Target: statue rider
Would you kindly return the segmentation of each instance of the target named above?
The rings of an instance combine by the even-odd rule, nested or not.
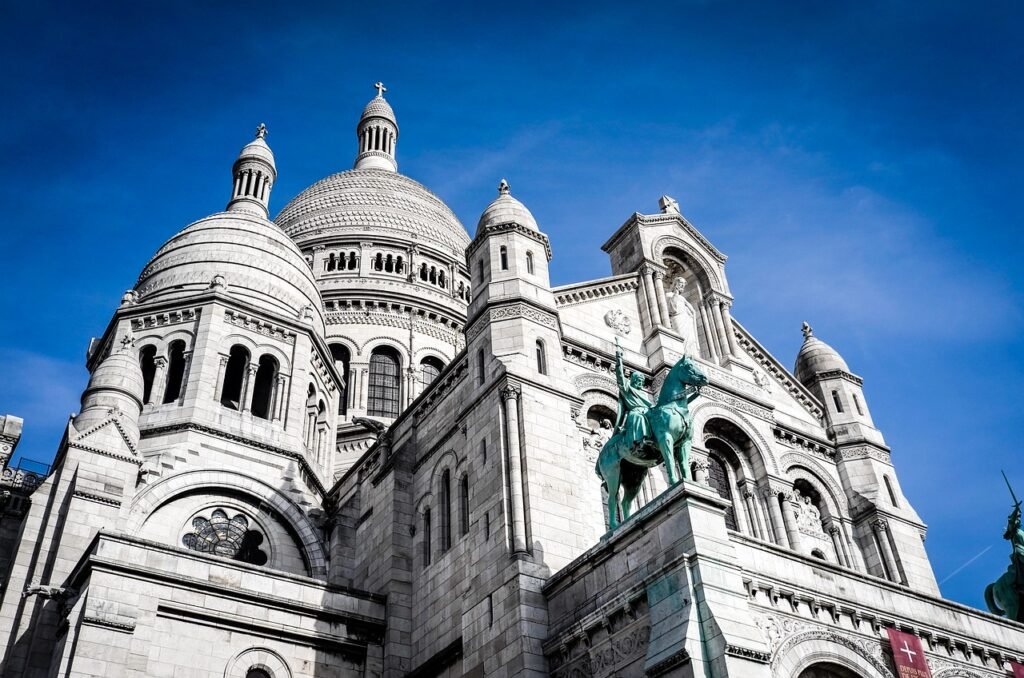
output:
[[[618,400],[618,410],[615,426],[616,435],[623,437],[626,450],[637,450],[647,440],[651,440],[652,436],[647,414],[653,404],[642,390],[644,379],[641,373],[634,371],[627,382],[624,373],[621,348],[616,340],[616,374],[619,391]]]

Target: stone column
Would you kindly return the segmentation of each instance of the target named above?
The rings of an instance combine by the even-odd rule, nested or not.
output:
[[[247,367],[242,393],[242,401],[239,408],[241,412],[246,412],[250,411],[256,373],[259,367],[258,364],[250,362]]]
[[[654,284],[651,267],[645,264],[640,270],[646,301],[652,328],[662,325],[662,323],[654,290]]]
[[[888,525],[887,521],[883,519],[877,519],[872,524],[872,528],[878,543],[881,549],[884,562],[889,574],[891,581],[907,584],[901,573],[889,540]]]
[[[730,353],[734,357],[739,357],[739,353],[736,344],[734,335],[732,318],[729,310],[732,304],[732,301],[726,299],[721,301],[721,311],[723,318],[723,322],[725,326],[726,338]]]
[[[765,533],[759,513],[755,509],[754,492],[750,489],[745,487],[741,491],[744,503],[749,519],[753,537],[760,539],[765,539]]]
[[[851,538],[851,532],[848,526],[841,521],[837,521],[840,529],[842,538],[842,542],[850,567],[860,571],[867,571],[866,565],[863,559],[863,555],[860,549]]]
[[[276,380],[272,419],[278,421],[282,420],[286,411],[287,389],[287,377],[282,374],[278,374]]]
[[[221,392],[223,388],[223,380],[225,375],[225,371],[229,358],[222,355],[220,358],[216,380],[214,383],[214,391],[213,398],[215,401],[219,401]]]
[[[311,267],[315,277],[318,279],[322,277],[324,273],[324,256],[325,246],[321,245],[313,246],[313,262]]]
[[[790,547],[786,526],[781,507],[779,496],[781,492],[775,489],[767,489],[764,493],[764,497],[768,506],[769,514],[774,532],[775,538],[775,543],[784,547]]]
[[[182,380],[178,400],[179,405],[183,404],[184,402],[189,383],[191,363],[193,352],[189,350],[183,351],[183,361]]]
[[[842,538],[840,532],[841,532],[840,528],[834,524],[828,526],[828,532],[830,536],[839,564],[846,566],[850,566],[849,565],[845,552],[841,544]]]
[[[721,306],[717,298],[712,297],[709,302],[710,306],[710,313],[717,331],[716,335],[718,339],[720,352],[720,356],[723,360],[728,357],[729,353],[728,347],[725,341],[726,332],[721,312]]]
[[[666,295],[664,287],[664,279],[665,275],[663,271],[657,270],[653,270],[653,283],[658,307],[662,320],[662,324],[671,330],[671,322],[670,313],[668,308]]]
[[[167,366],[168,362],[167,358],[163,356],[156,356],[154,359],[154,374],[153,381],[149,397],[146,404],[161,404],[163,400],[163,396],[166,385]]]
[[[792,550],[800,551],[801,540],[798,526],[797,517],[800,510],[799,503],[793,493],[788,491],[780,493],[783,503],[782,512],[786,531]]]
[[[525,553],[529,551],[526,536],[525,498],[524,493],[520,444],[520,433],[518,408],[521,391],[511,384],[502,389],[501,396],[505,404],[505,416],[509,465],[509,478],[512,519],[512,553]]]
[[[697,305],[698,310],[706,339],[711,360],[718,363],[718,356],[716,348],[716,343],[714,339],[714,332],[711,324],[709,320],[706,305],[702,303]]]

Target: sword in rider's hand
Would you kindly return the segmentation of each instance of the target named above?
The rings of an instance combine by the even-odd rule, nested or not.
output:
[[[1022,501],[1018,500],[1011,486],[1005,473],[1005,471],[1001,470],[1001,473],[1007,485],[1009,491],[1014,502],[1015,509],[1019,511],[1021,507]]]

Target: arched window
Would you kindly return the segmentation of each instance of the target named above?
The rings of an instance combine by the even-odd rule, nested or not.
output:
[[[428,267],[426,263],[422,263],[420,269],[420,279],[424,281],[428,281]]]
[[[394,259],[392,254],[388,254],[385,260],[385,264],[384,269],[387,272],[394,272]]]
[[[317,412],[317,397],[315,385],[311,383],[308,387],[304,421],[303,428],[303,436],[304,444],[308,450],[313,448],[315,432],[315,423]]]
[[[347,266],[348,270],[356,270],[358,266],[358,259],[355,252],[350,252],[348,259],[348,264]]]
[[[439,375],[444,368],[444,363],[435,357],[430,356],[425,358],[420,362],[421,372],[421,385],[425,388],[431,384]]]
[[[500,261],[500,266],[501,270],[508,270],[508,252],[506,246],[501,246],[499,251]]]
[[[838,413],[843,413],[844,411],[839,395],[837,390],[832,390],[831,393],[834,404]]]
[[[176,401],[180,397],[184,379],[185,363],[185,349],[186,345],[183,340],[176,340],[170,344],[169,351],[169,358],[167,380],[162,402],[166,404]]]
[[[155,377],[156,366],[155,362],[156,346],[152,345],[147,345],[140,350],[140,366],[142,371],[144,391],[143,398],[143,403],[149,404]]]
[[[369,381],[367,413],[372,416],[395,418],[399,415],[400,378],[399,358],[392,348],[377,348],[371,355],[369,369]]]
[[[317,406],[316,431],[316,435],[314,445],[314,449],[317,462],[322,464],[324,460],[328,429],[327,408],[324,401],[320,400]]]
[[[446,276],[443,270],[439,271],[438,278],[438,285],[443,288],[446,288]]]
[[[540,374],[545,375],[547,374],[547,362],[544,342],[539,339],[536,342],[536,355],[537,369]]]
[[[451,506],[451,476],[450,472],[447,468],[442,474],[441,478],[440,497],[440,507],[441,551],[445,553],[451,546],[452,541]]]
[[[329,346],[336,368],[342,375],[344,383],[339,390],[339,402],[338,413],[344,416],[347,412],[347,407],[350,390],[350,352],[344,345],[335,343]]]
[[[534,264],[533,253],[530,251],[526,251],[526,266],[528,274],[534,274]]]
[[[275,381],[278,373],[278,362],[274,357],[265,353],[259,360],[259,365],[254,379],[253,394],[251,409],[253,416],[265,419],[271,419]]]
[[[430,565],[431,560],[432,527],[431,510],[429,507],[424,510],[423,517],[423,544],[424,566]]]
[[[860,401],[856,393],[855,392],[852,396],[858,415],[863,416],[864,414]]]
[[[734,507],[732,505],[733,499],[732,490],[730,486],[729,475],[724,462],[717,456],[712,454],[708,456],[709,466],[708,473],[710,486],[724,499],[728,500],[730,504],[726,511],[725,516],[726,528],[733,530],[738,530]]]
[[[459,486],[459,498],[460,536],[464,536],[468,534],[469,530],[469,483],[468,474],[464,474],[461,478]]]
[[[249,669],[246,673],[245,678],[272,678],[271,674],[262,668],[255,667]]]
[[[239,410],[241,405],[243,383],[249,361],[249,351],[241,345],[236,345],[231,348],[224,373],[224,378],[221,395],[221,404],[231,409]]]
[[[486,368],[485,357],[483,349],[477,351],[477,385],[483,385],[486,376],[485,372]]]
[[[813,549],[811,552],[811,556],[817,558],[821,560],[827,560],[825,554],[819,549]]]
[[[897,501],[895,492],[889,477],[887,476],[883,476],[884,483],[886,487],[890,501],[891,505],[894,507],[898,507],[899,505]]]

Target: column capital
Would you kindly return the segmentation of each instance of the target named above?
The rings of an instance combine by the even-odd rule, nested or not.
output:
[[[841,528],[835,524],[830,524],[827,529],[830,535],[837,536],[841,533]]]
[[[314,252],[321,252],[325,250],[327,246],[321,245],[316,245],[312,248]]]
[[[501,389],[500,393],[503,400],[518,400],[521,396],[521,388],[514,384],[507,384]]]
[[[250,375],[255,375],[259,368],[259,364],[251,362],[247,366],[247,370]]]
[[[169,360],[164,356],[156,356],[153,358],[154,364],[156,368],[161,368],[166,366]]]
[[[888,531],[888,521],[884,518],[878,518],[871,522],[872,528],[878,531]]]

